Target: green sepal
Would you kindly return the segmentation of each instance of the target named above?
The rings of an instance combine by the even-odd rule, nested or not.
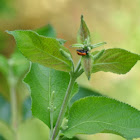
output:
[[[81,62],[82,68],[83,68],[86,75],[89,81],[90,79],[90,78],[92,71],[93,59],[91,55],[85,55],[87,56],[82,56]]]
[[[71,53],[68,53],[62,49],[59,49],[60,53],[67,59],[72,63],[72,67],[71,67],[73,71],[74,67],[73,60],[70,54]]]
[[[84,45],[82,44],[74,44],[69,47],[81,48],[84,48]]]
[[[96,44],[90,45],[90,48],[93,49],[101,46],[107,44],[106,42],[101,42]]]
[[[83,18],[83,14],[81,17],[81,23],[80,28],[78,32],[77,38],[77,42],[83,44],[89,44],[90,42],[90,33],[88,28]]]

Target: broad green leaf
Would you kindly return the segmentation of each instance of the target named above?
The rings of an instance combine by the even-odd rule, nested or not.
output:
[[[32,64],[31,70],[27,76],[24,81],[30,86],[32,101],[32,112],[33,116],[37,117],[50,127],[50,112],[48,108],[51,100],[51,95],[54,91],[54,107],[56,107],[56,109],[54,112],[54,123],[55,125],[61,106],[63,101],[68,85],[70,78],[69,79],[69,74],[64,72],[58,71],[42,66],[38,64]],[[72,95],[77,92],[78,86],[77,88],[77,84],[75,84],[72,93],[71,93]]]
[[[39,35],[43,35],[43,36],[56,38],[56,32],[53,27],[49,24],[45,26],[36,30],[35,30]]]
[[[70,54],[70,53],[67,48],[63,47],[65,46],[60,45],[59,41],[53,38],[49,38],[39,35],[35,32],[27,30],[25,31],[19,30],[21,31],[8,31],[9,34],[13,35],[16,41],[17,45],[19,49],[25,57],[26,57],[31,61],[37,63],[38,63],[47,67],[49,67],[57,70],[69,72],[71,71],[72,67],[71,61],[66,59],[60,52],[59,49],[63,49],[64,50]]]
[[[70,102],[70,106],[76,101],[82,98],[90,96],[104,96],[99,93],[100,92],[94,91],[85,87],[81,87],[80,85],[78,93],[75,94],[72,98]]]
[[[87,134],[106,133],[111,133],[119,135],[124,137],[125,138],[136,138],[140,137],[140,111],[124,103],[117,101],[116,100],[104,97],[86,97],[74,103],[70,109],[69,115],[68,128],[68,129],[64,131],[64,135],[70,138],[77,134]]]
[[[6,78],[8,76],[9,70],[8,62],[6,58],[7,57],[5,57],[2,55],[0,55],[0,71]]]
[[[92,72],[93,62],[92,56],[88,55],[84,55],[86,56],[82,56],[81,62],[82,68],[83,68],[86,75],[89,80]]]
[[[90,42],[90,33],[86,24],[83,18],[83,14],[81,17],[81,23],[80,28],[78,32],[77,38],[77,42],[81,44],[89,44]]]
[[[138,60],[140,60],[140,55],[138,55],[134,53],[132,53],[123,49],[117,48],[111,48],[113,49],[109,49],[105,50],[101,57],[100,57],[93,62],[93,66],[92,71],[94,73],[99,71],[110,72],[116,73],[119,74],[124,74],[130,71],[133,66],[135,65]],[[98,53],[98,51],[91,53],[94,55]]]
[[[19,126],[18,132],[19,140],[49,140],[49,129],[43,122],[38,119],[34,118],[33,118],[31,119],[30,119],[26,121]]]
[[[10,120],[11,116],[11,110],[10,103],[7,101],[6,101],[4,97],[0,95],[0,120],[2,120],[6,122],[6,123],[10,123],[11,119]]]
[[[0,134],[4,139],[9,140],[16,140],[14,138],[14,134],[11,128],[5,123],[1,121],[0,122]]]

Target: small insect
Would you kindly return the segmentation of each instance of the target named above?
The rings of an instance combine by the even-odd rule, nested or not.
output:
[[[84,56],[88,54],[88,50],[76,50],[78,55]]]

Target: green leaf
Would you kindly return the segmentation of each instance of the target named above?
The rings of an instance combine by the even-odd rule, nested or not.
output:
[[[5,57],[2,55],[0,55],[0,71],[6,78],[8,75],[9,71],[9,67],[8,62],[6,58],[7,57]]]
[[[3,138],[7,140],[16,140],[14,138],[14,134],[11,128],[5,123],[1,121],[0,122],[0,136],[1,134]]]
[[[82,44],[74,44],[69,47],[83,48],[84,48],[84,45]]]
[[[26,57],[31,61],[37,63],[38,63],[47,67],[49,67],[58,70],[63,71],[70,72],[72,68],[72,63],[63,56],[62,55],[59,50],[59,49],[63,49],[64,50],[68,53],[70,54],[70,53],[67,48],[63,47],[65,46],[60,45],[59,41],[53,38],[49,38],[39,35],[35,32],[31,31],[24,31],[20,30],[22,31],[8,31],[9,34],[13,35],[16,41],[17,45],[19,49],[25,57]]]
[[[48,37],[56,38],[56,32],[53,27],[49,24],[48,25],[43,27],[36,30],[35,31],[40,35],[42,35]],[[67,41],[66,40],[60,39],[56,39],[61,45],[65,45],[63,44]]]
[[[69,115],[68,128],[68,129],[64,131],[64,135],[70,138],[77,134],[87,134],[106,133],[111,133],[119,135],[124,137],[125,138],[136,138],[140,137],[140,111],[124,103],[111,99],[104,97],[88,97],[80,100],[74,103],[70,109]]]
[[[81,62],[82,68],[83,68],[86,75],[89,80],[91,75],[92,71],[92,66],[93,68],[92,64],[93,66],[93,61],[92,56],[88,55],[84,55],[86,56],[82,56]]]
[[[96,44],[90,45],[91,49],[93,49],[101,46],[107,44],[106,42],[101,42]]]
[[[80,85],[78,93],[75,94],[72,98],[70,102],[70,106],[76,101],[82,98],[90,96],[104,96],[99,93],[100,92],[94,91],[85,87],[81,87]]]
[[[93,66],[92,71],[94,73],[99,71],[110,72],[116,73],[119,74],[124,74],[130,71],[133,66],[135,65],[138,60],[140,60],[140,55],[133,53],[130,52],[123,49],[117,48],[112,48],[114,49],[109,49],[105,50],[103,54],[97,59],[93,62]],[[99,52],[97,51],[95,52],[91,53],[94,55],[95,55]]]
[[[32,104],[32,112],[33,116],[37,117],[50,127],[50,111],[48,108],[51,101],[50,99],[53,92],[54,90],[54,101],[53,103],[56,108],[53,115],[54,117],[54,125],[55,125],[60,109],[66,92],[69,82],[70,78],[68,73],[63,72],[54,70],[40,65],[38,64],[32,64],[31,70],[27,76],[24,81],[29,85],[31,90]],[[77,92],[78,88],[77,83],[76,85],[75,83],[74,88],[71,94],[73,95]]]
[[[39,35],[43,35],[43,36],[56,38],[56,32],[53,27],[49,24],[45,26],[36,30],[35,30]]]
[[[39,120],[35,118],[31,118],[33,119],[30,119],[26,121],[19,126],[18,132],[19,140],[49,140],[49,129],[44,123]]]
[[[83,18],[83,14],[81,17],[81,23],[80,28],[78,32],[77,38],[77,42],[81,44],[89,44],[90,42],[90,33],[86,24]]]
[[[10,120],[11,116],[11,110],[10,103],[7,101],[6,101],[4,97],[0,95],[0,120],[7,122],[5,123],[10,123],[11,119]]]

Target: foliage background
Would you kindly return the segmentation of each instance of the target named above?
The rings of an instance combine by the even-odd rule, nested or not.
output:
[[[140,19],[139,15],[140,11],[140,0],[87,0],[52,0],[0,0],[0,53],[8,58],[14,51],[15,47],[15,43],[12,37],[11,38],[4,32],[5,30],[26,29],[35,29],[43,26],[49,23],[54,27],[57,33],[58,38],[62,38],[68,41],[65,45],[70,50],[76,63],[79,57],[74,49],[69,48],[70,44],[76,43],[76,35],[79,27],[81,14],[83,14],[86,22],[91,32],[92,39],[93,43],[97,43],[105,40],[108,44],[101,48],[111,48],[115,47],[122,48],[126,49],[132,52],[140,54]],[[129,104],[135,107],[140,110],[140,63],[137,64],[130,72],[125,75],[118,75],[110,73],[99,72],[93,75],[92,76],[89,82],[84,74],[78,79],[78,83],[80,84],[96,90],[103,94]],[[97,134],[93,136],[78,136],[82,138],[80,139],[86,140],[84,139],[90,140],[94,139],[101,140],[101,139],[108,140],[123,140],[123,138],[116,136],[112,134]],[[2,84],[4,82],[2,76],[0,78],[0,91],[5,98],[9,101],[9,95],[2,91],[6,85]],[[22,101],[29,95],[28,91],[22,93]],[[22,90],[26,88],[22,86]]]

